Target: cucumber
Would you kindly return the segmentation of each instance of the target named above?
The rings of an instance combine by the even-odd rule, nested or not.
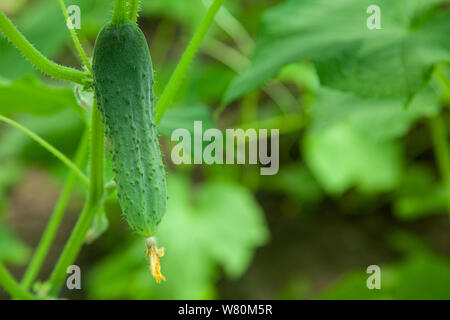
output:
[[[153,237],[165,211],[167,199],[166,180],[166,175],[159,144],[155,119],[153,84],[153,70],[150,54],[144,34],[134,22],[128,21],[115,23],[109,23],[104,26],[96,39],[93,58],[93,70],[94,88],[98,106],[101,113],[112,154],[114,172],[118,190],[119,202],[124,216],[130,227],[139,235],[146,238]]]

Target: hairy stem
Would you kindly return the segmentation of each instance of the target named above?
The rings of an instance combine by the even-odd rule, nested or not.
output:
[[[0,262],[0,284],[3,288],[13,299],[28,300],[36,300],[37,298],[22,288],[11,275],[7,270],[4,265]]]
[[[116,23],[125,22],[128,18],[127,5],[127,1],[125,0],[115,0],[114,8],[113,10],[112,23]]]
[[[88,185],[89,181],[82,171],[69,159],[60,151],[53,146],[42,138],[30,130],[24,127],[15,121],[1,115],[0,116],[0,120],[18,129],[27,135],[32,139],[39,144],[45,149],[55,156],[57,158],[71,170],[77,174],[77,175],[85,185]]]
[[[140,2],[139,0],[129,0],[129,14],[128,16],[131,21],[136,22],[137,20],[139,10]]]
[[[82,62],[87,69],[88,69],[91,74],[92,70],[91,65],[77,35],[75,30],[73,26],[70,21],[67,11],[67,9],[64,3],[64,0],[58,0],[62,11],[64,16],[70,33],[76,49],[80,57]]]
[[[23,277],[21,284],[24,290],[28,290],[36,278],[49,251],[58,230],[66,209],[74,186],[77,178],[76,174],[72,171],[67,178],[64,186],[58,201],[54,208],[53,212],[32,259]],[[87,156],[88,140],[88,130],[86,130],[79,145],[75,158],[75,164],[79,167],[83,167],[85,164]]]
[[[90,180],[88,196],[86,203],[74,229],[50,277],[48,284],[48,294],[52,296],[56,296],[60,290],[66,275],[66,270],[75,260],[83,244],[87,232],[97,211],[103,196],[103,186],[104,136],[104,128],[101,119],[100,112],[95,103],[92,110],[90,150]]]
[[[85,84],[87,75],[81,71],[71,68],[59,65],[48,59],[33,46],[20,32],[6,16],[4,13],[0,11],[0,29],[5,35],[29,61],[35,65],[40,70],[44,73],[50,76],[58,79],[70,81],[81,84]]]
[[[171,104],[175,97],[192,61],[194,58],[204,38],[212,23],[217,12],[223,4],[224,0],[214,0],[214,1],[208,10],[200,25],[196,31],[192,39],[183,55],[163,93],[158,103],[156,110],[156,121],[158,124],[165,112]]]

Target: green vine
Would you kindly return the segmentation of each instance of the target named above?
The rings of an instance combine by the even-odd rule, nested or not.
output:
[[[57,158],[78,176],[85,185],[89,185],[89,180],[79,168],[78,166],[77,166],[60,151],[53,146],[35,133],[16,122],[15,121],[1,115],[0,116],[0,121],[4,122],[18,129],[27,135],[56,157]]]
[[[86,203],[74,229],[54,269],[49,279],[45,294],[53,296],[57,295],[64,281],[67,267],[74,262],[83,244],[87,232],[91,224],[95,214],[102,200],[104,191],[103,176],[104,146],[104,130],[103,123],[101,119],[100,112],[95,103],[92,109],[90,145],[90,179],[88,197]]]
[[[24,289],[28,290],[38,274],[54,240],[64,214],[77,177],[75,173],[71,172],[66,180],[66,181],[60,196],[38,246],[28,267],[23,277],[21,284]],[[86,130],[79,145],[75,159],[75,164],[79,167],[83,167],[85,164],[87,156],[89,131]]]
[[[195,56],[206,34],[214,20],[216,14],[225,0],[215,0],[209,8],[205,16],[200,24],[187,48],[163,92],[156,109],[156,122],[159,123],[165,112],[169,107],[173,101],[187,72],[189,67]]]
[[[20,32],[6,16],[3,12],[0,11],[0,29],[5,35],[17,48],[26,58],[45,74],[55,78],[74,82],[83,85],[87,85],[89,76],[81,71],[71,68],[59,65],[50,60],[40,53]]]
[[[75,30],[71,25],[66,6],[65,5],[63,0],[58,0],[67,24],[68,24],[68,28],[70,33],[76,49],[80,56],[81,60],[90,73],[92,73],[92,70],[90,62],[85,52],[82,47],[81,43],[77,35]]]
[[[36,300],[37,298],[22,288],[15,280],[7,270],[1,262],[0,263],[0,283],[7,293],[8,292],[14,299],[29,300]]]

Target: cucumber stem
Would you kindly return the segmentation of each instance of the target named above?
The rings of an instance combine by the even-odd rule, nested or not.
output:
[[[125,0],[115,0],[114,9],[113,8],[112,24],[116,24],[127,21],[128,20],[127,1]]]

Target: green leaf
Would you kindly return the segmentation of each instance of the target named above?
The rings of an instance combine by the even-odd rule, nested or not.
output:
[[[47,57],[54,57],[61,49],[64,44],[70,37],[57,1],[47,0],[30,4],[27,9],[17,18],[13,21],[30,42],[34,45]],[[33,73],[37,73],[37,71],[30,62],[28,62],[16,48],[10,43],[6,39],[0,31],[0,68],[2,76],[12,80],[17,79],[27,74]]]
[[[382,267],[382,275],[381,280],[382,290],[368,290],[366,283],[367,279],[370,275],[365,272],[365,270],[348,272],[339,281],[329,288],[326,291],[319,299],[332,300],[384,300],[391,299],[391,295],[383,289],[386,285],[387,273],[391,272]]]
[[[193,188],[186,179],[178,176],[169,176],[168,184],[169,190],[169,199],[167,211],[158,231],[159,245],[165,247],[165,256],[161,259],[162,271],[168,280],[158,285],[151,276],[145,260],[145,247],[143,238],[107,258],[94,267],[90,274],[90,291],[93,298],[126,298],[183,299],[187,298],[201,299],[214,297],[214,286],[218,271],[217,265],[221,265],[228,276],[238,277],[247,269],[256,248],[266,243],[268,236],[262,212],[250,193],[241,187],[222,182],[210,182]]]
[[[18,264],[24,264],[28,258],[30,253],[30,249],[8,229],[4,226],[0,224],[0,261],[7,263]]]
[[[362,99],[350,93],[345,93],[327,89],[320,89],[317,94],[316,100],[311,107],[311,124],[309,129],[313,132],[324,130],[340,122],[345,121],[357,128],[368,137],[378,140],[386,140],[396,138],[407,133],[413,124],[420,119],[424,117],[430,117],[439,113],[440,109],[439,98],[430,88],[421,91],[412,102],[408,108],[405,108],[403,102],[397,99]]]
[[[382,0],[375,2],[381,9],[381,30],[369,30],[365,24],[369,16],[366,11],[369,6],[375,3],[371,0],[290,0],[266,12],[263,19],[262,30],[258,40],[251,66],[247,71],[232,82],[224,98],[225,102],[229,102],[258,87],[276,76],[283,66],[307,59],[312,59],[317,62],[318,71],[322,84],[342,90],[351,91],[363,97],[399,98],[404,102],[412,97],[427,81],[432,66],[436,63],[450,59],[450,44],[448,40],[450,12],[448,8],[437,9],[437,4],[446,2],[446,0],[421,1],[399,0]]]
[[[202,121],[202,126],[203,130],[216,127],[215,126],[212,115],[211,109],[206,106],[201,104],[196,105],[188,106],[183,107],[171,108],[167,110],[158,126],[158,132],[163,135],[170,137],[173,131],[180,128],[187,129],[191,134],[192,137],[194,133],[194,121]]]
[[[8,193],[7,195],[8,188],[17,183],[22,177],[24,169],[23,165],[12,159],[2,159],[2,156],[0,154],[0,221],[1,221],[8,205]]]
[[[15,119],[27,128],[33,131],[66,155],[72,154],[75,150],[84,127],[84,122],[72,109],[66,109],[49,116],[33,116],[26,114]],[[0,136],[0,156],[6,158],[17,158],[22,156],[22,160],[26,162],[40,161],[46,164],[57,162],[53,156],[27,136],[15,128],[7,128]]]
[[[49,115],[57,113],[66,108],[71,108],[80,113],[84,112],[77,103],[72,89],[65,87],[55,87],[42,84],[32,76],[28,76],[13,82],[0,84],[0,114],[6,116],[22,113],[27,113],[35,115]]]
[[[365,192],[377,192],[389,190],[396,186],[401,173],[401,165],[399,148],[393,141],[375,141],[364,135],[350,124],[346,122],[341,122],[321,132],[310,133],[305,137],[303,148],[305,160],[310,169],[326,191],[333,194],[339,194],[354,186]]]
[[[299,204],[317,203],[323,198],[323,192],[311,173],[305,165],[301,163],[296,163],[281,168],[277,175],[269,176],[262,176],[261,188],[273,192],[277,191],[281,193],[285,193],[298,200]]]
[[[176,0],[155,0],[151,1],[142,1],[142,12],[147,16],[151,16],[155,15],[162,16],[166,16],[186,24],[190,25],[192,27],[200,21],[202,17],[206,10],[201,0],[188,2]]]
[[[448,196],[445,188],[436,181],[436,177],[431,168],[423,165],[415,165],[407,169],[401,181],[395,192],[394,209],[394,213],[398,219],[406,221],[416,220],[432,214],[445,214],[446,208],[448,201]]]
[[[429,299],[446,300],[450,299],[450,292],[448,289],[450,286],[450,260],[446,257],[442,257],[435,254],[425,247],[422,239],[417,239],[409,234],[402,235],[394,234],[396,243],[400,241],[397,245],[402,251],[406,251],[407,258],[387,265],[380,265],[381,273],[381,289],[377,290],[369,290],[366,285],[366,281],[370,275],[366,273],[367,266],[361,267],[361,269],[350,272],[334,285],[326,291],[322,298],[327,299],[383,299],[406,300],[412,299],[417,300]]]

